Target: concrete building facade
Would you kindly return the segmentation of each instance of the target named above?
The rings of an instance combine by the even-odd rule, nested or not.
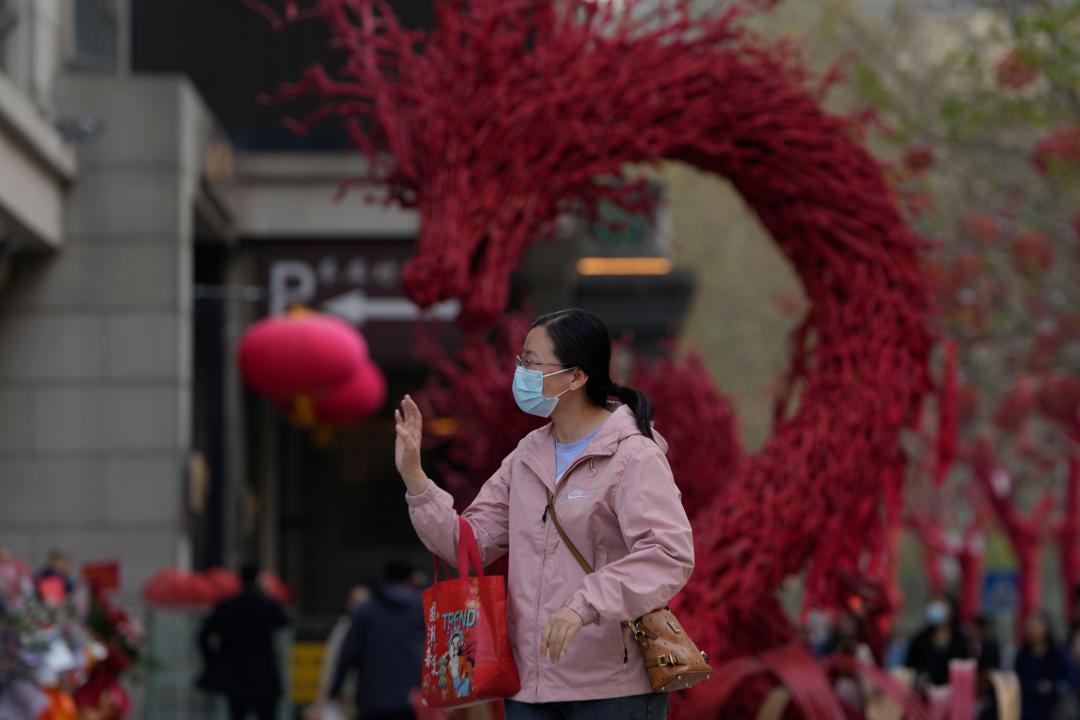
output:
[[[135,77],[118,70],[90,71],[66,63],[72,48],[63,42],[75,18],[64,13],[78,5],[56,1],[8,5],[16,14],[9,47],[35,46],[29,69],[15,64],[22,76],[0,76],[0,199],[8,272],[0,297],[0,543],[19,556],[38,563],[51,547],[66,549],[79,560],[121,559],[125,593],[131,595],[155,569],[184,560],[186,540],[182,525],[182,473],[190,449],[192,253],[200,208],[208,204],[204,167],[213,122],[190,83],[182,77]],[[64,124],[90,125],[77,144],[63,139]]]

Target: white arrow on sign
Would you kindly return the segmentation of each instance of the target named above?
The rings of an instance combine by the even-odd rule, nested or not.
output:
[[[415,320],[420,318],[450,321],[456,319],[460,311],[460,303],[456,300],[443,302],[424,310],[408,299],[402,297],[370,298],[361,290],[353,290],[325,301],[321,306],[324,310],[358,326],[362,326],[371,321],[402,321]]]

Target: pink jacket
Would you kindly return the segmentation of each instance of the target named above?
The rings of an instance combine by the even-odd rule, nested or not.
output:
[[[657,434],[655,442],[641,435],[630,408],[622,405],[606,421],[600,431],[555,486],[556,452],[551,424],[528,434],[486,483],[464,515],[473,527],[485,566],[509,551],[508,624],[522,688],[515,700],[531,703],[596,699],[648,693],[651,689],[640,653],[629,631],[619,623],[666,605],[688,580],[694,564],[692,531],[666,458],[666,443]],[[406,496],[413,524],[426,547],[449,563],[456,558],[458,519],[450,494],[430,482],[422,494]],[[577,611],[585,624],[558,665],[540,656],[539,637],[550,616],[566,605]],[[555,493],[555,505],[563,528],[597,572],[586,576],[545,514],[545,486]]]

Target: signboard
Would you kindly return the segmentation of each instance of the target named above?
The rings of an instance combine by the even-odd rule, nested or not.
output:
[[[301,642],[297,641],[292,643],[290,651],[291,668],[289,674],[291,681],[291,698],[293,703],[297,705],[304,705],[312,703],[317,699],[318,695],[323,660],[326,648],[325,643],[315,642]]]
[[[413,251],[414,243],[398,241],[359,241],[318,243],[268,244],[262,247],[260,273],[267,291],[267,314],[280,314],[296,304],[335,315],[358,327],[365,335],[373,358],[377,361],[415,360],[415,325],[418,320],[426,322],[430,331],[444,341],[460,310],[459,302],[451,301],[423,310],[406,297],[402,285],[402,270]]]
[[[984,577],[982,593],[982,602],[984,611],[991,615],[1008,615],[1016,612],[1019,605],[1019,586],[1018,573],[1014,570],[997,570],[995,571],[987,571]]]
[[[87,584],[99,590],[106,591],[119,589],[121,584],[120,573],[120,562],[115,560],[83,564],[81,569],[82,575]]]

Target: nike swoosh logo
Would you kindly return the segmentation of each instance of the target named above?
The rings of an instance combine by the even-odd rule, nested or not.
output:
[[[578,490],[574,490],[567,494],[566,500],[580,499],[588,497],[588,494],[582,491]]]

